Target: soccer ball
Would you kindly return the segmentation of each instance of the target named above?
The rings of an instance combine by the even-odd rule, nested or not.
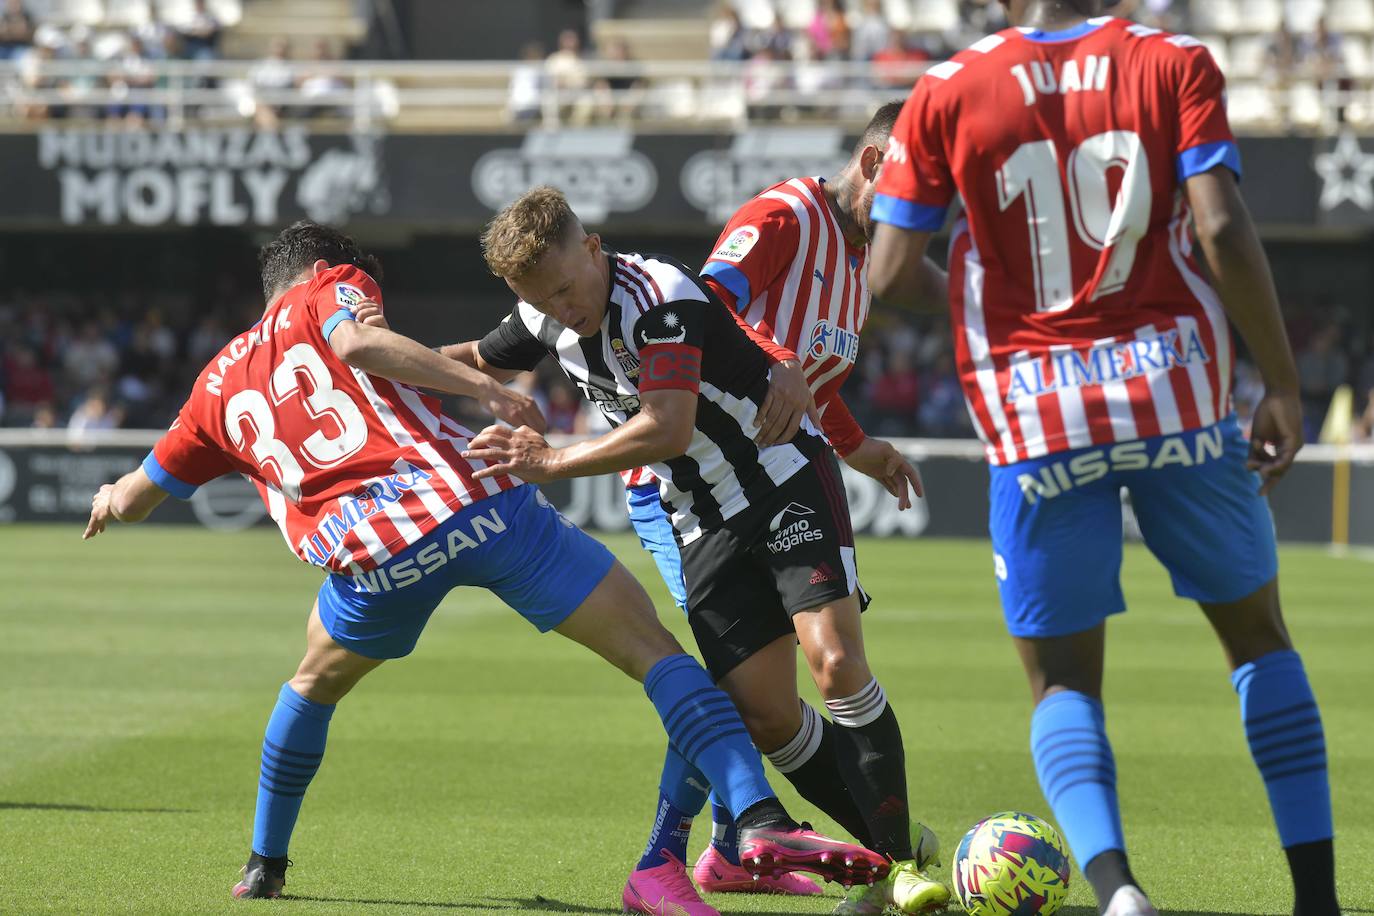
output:
[[[1066,899],[1070,875],[1069,861],[1063,841],[1049,824],[1035,816],[1018,812],[1002,812],[990,816],[974,825],[959,843],[953,862],[953,877],[956,896],[970,916],[1050,916],[1060,910]]]

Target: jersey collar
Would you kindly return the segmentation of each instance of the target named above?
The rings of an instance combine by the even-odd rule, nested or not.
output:
[[[1015,30],[1025,39],[1039,43],[1054,43],[1070,41],[1086,36],[1110,22],[1115,17],[1103,16],[1089,19],[1072,28],[1051,32],[1046,32],[1042,30],[1019,27]]]

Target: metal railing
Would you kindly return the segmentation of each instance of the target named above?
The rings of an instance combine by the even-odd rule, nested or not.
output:
[[[474,129],[521,125],[555,126],[567,123],[628,123],[687,128],[714,125],[737,127],[760,121],[822,119],[840,123],[862,123],[880,104],[903,95],[930,63],[877,66],[869,63],[770,61],[586,62],[576,86],[558,85],[539,62],[442,62],[140,61],[130,66],[118,61],[33,59],[0,63],[0,125],[18,130],[57,118],[79,122],[135,115],[178,129],[192,123],[245,123],[266,115],[284,118],[322,117],[347,122],[353,129],[368,130],[385,126]],[[1347,78],[1338,89],[1319,90],[1310,81],[1279,89],[1259,80],[1231,80],[1233,119],[1248,128],[1329,131],[1343,124],[1374,126],[1374,78]],[[1237,108],[1236,98],[1254,98],[1260,93],[1272,94],[1274,104]],[[1305,112],[1295,113],[1291,98],[1304,99]]]

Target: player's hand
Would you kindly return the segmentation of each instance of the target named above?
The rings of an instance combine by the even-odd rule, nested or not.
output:
[[[390,330],[389,325],[383,313],[382,306],[373,300],[364,300],[351,308],[355,321],[366,326]]]
[[[1258,472],[1261,478],[1260,495],[1267,494],[1291,466],[1303,443],[1302,414],[1300,396],[1296,393],[1266,393],[1254,410],[1247,468]]]
[[[794,359],[777,363],[771,371],[768,392],[755,421],[758,431],[754,439],[757,445],[766,447],[789,441],[795,436],[805,416],[809,416],[816,427],[820,428],[820,418],[800,363]]]
[[[82,536],[83,540],[90,539],[103,532],[106,528],[109,521],[113,516],[110,507],[110,499],[114,489],[113,484],[103,484],[92,499],[92,508],[90,518]]]
[[[899,510],[905,510],[913,506],[908,488],[918,497],[924,497],[923,485],[917,469],[889,442],[868,436],[859,447],[844,459],[849,466],[881,483],[888,492],[899,500]]]
[[[534,399],[516,390],[492,381],[491,385],[484,390],[479,399],[492,415],[513,427],[527,427],[540,434],[547,429],[546,420]]]
[[[488,466],[478,470],[473,475],[475,479],[482,479],[501,474],[513,475],[528,483],[541,483],[556,479],[552,473],[553,457],[557,450],[551,447],[540,433],[526,426],[514,429],[494,424],[483,430],[470,441],[468,449],[462,452],[463,458],[487,462]]]

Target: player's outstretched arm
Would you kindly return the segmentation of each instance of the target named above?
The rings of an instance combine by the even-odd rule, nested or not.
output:
[[[1187,178],[1186,191],[1194,215],[1195,231],[1227,315],[1237,327],[1261,373],[1267,390],[1253,417],[1249,466],[1263,477],[1261,492],[1267,492],[1290,466],[1303,443],[1300,392],[1297,369],[1284,324],[1268,261],[1242,198],[1234,174],[1224,165]]]
[[[354,321],[341,321],[329,335],[329,344],[346,364],[366,372],[406,384],[472,397],[484,405],[499,419],[517,426],[528,426],[537,430],[545,429],[544,418],[532,399],[518,392],[506,388],[495,378],[460,360],[449,358],[411,339],[382,328]]]
[[[877,226],[871,254],[869,283],[874,295],[886,304],[928,312],[943,312],[948,310],[948,274],[927,256],[931,233],[903,228],[889,223],[879,222]]]
[[[684,454],[690,446],[695,423],[697,393],[676,389],[663,389],[642,393],[640,412],[624,424],[604,435],[560,449],[551,448],[541,435],[524,428],[513,430],[498,426],[489,427],[474,438],[462,457],[490,462],[489,466],[476,472],[474,476],[479,479],[500,474],[512,474],[529,483],[540,483],[555,479],[600,475],[656,463]]]
[[[111,520],[128,523],[141,522],[167,497],[168,493],[153,483],[144,470],[140,467],[122,477],[114,484],[104,484],[93,497],[91,515],[82,538],[89,539],[103,532]]]

